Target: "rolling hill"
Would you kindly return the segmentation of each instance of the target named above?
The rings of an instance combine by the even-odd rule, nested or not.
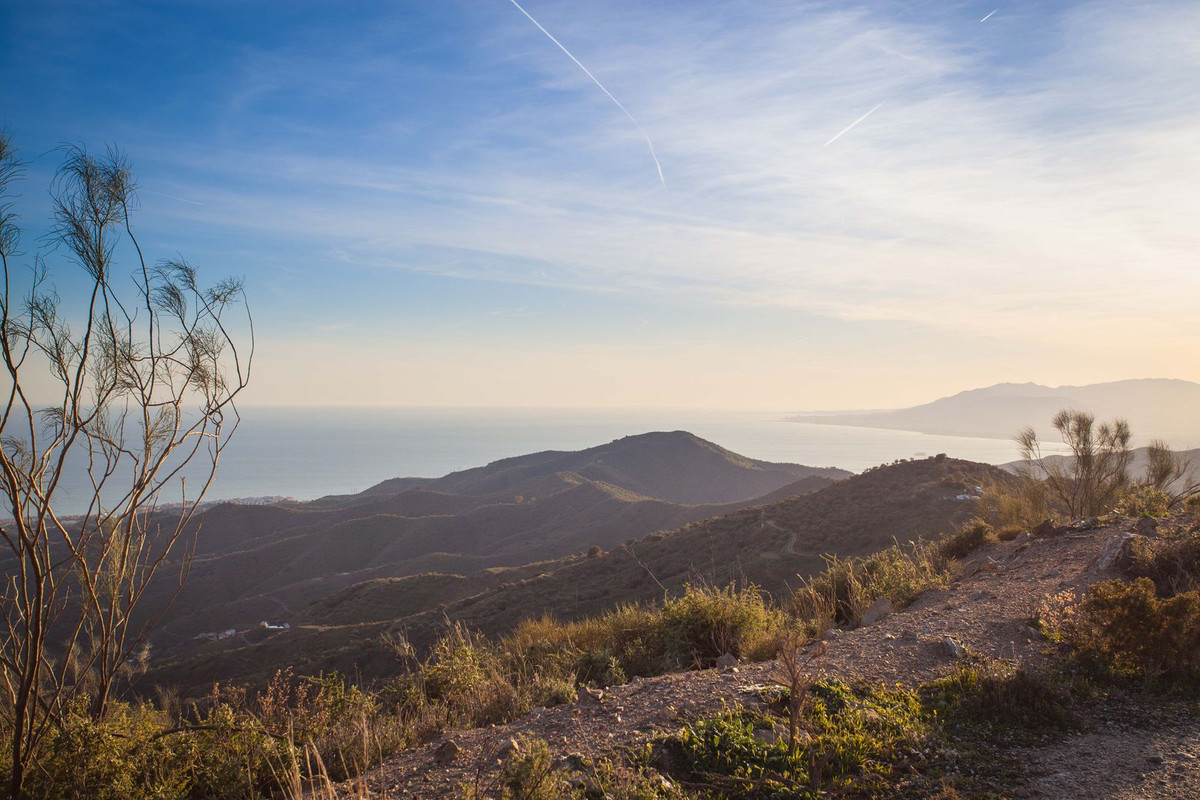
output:
[[[441,569],[411,578],[372,578],[349,583],[296,611],[292,629],[267,637],[251,635],[210,643],[160,663],[146,680],[181,685],[186,692],[199,692],[214,678],[256,682],[281,665],[291,665],[301,672],[341,669],[370,677],[386,676],[394,667],[393,658],[382,642],[385,635],[403,634],[418,645],[429,642],[449,617],[491,634],[505,632],[523,619],[549,613],[562,618],[580,618],[628,602],[653,601],[692,582],[752,582],[781,595],[801,577],[821,570],[824,554],[865,555],[897,541],[936,536],[975,514],[975,502],[956,499],[980,486],[1011,479],[1008,473],[994,467],[941,456],[880,467],[806,494],[730,511],[721,516],[683,524],[671,532],[656,531],[590,556],[577,554],[518,567],[463,572]]]
[[[508,459],[435,479],[396,478],[353,496],[327,497],[313,503],[266,506],[219,505],[202,514],[198,551],[188,580],[156,632],[154,644],[160,654],[191,645],[198,633],[251,629],[262,621],[299,622],[302,609],[364,582],[372,588],[356,590],[363,597],[378,597],[440,585],[439,603],[499,582],[497,568],[514,568],[599,547],[605,550],[629,539],[728,513],[756,500],[761,495],[797,494],[817,490],[851,474],[842,470],[765,462],[746,458],[684,432],[635,435],[576,453],[551,451]],[[177,588],[166,580],[152,589],[142,607],[159,608]],[[412,577],[426,575],[471,576],[470,581]],[[345,605],[330,618],[346,622]]]
[[[553,482],[560,473],[571,473],[584,479],[616,486],[636,494],[680,504],[707,504],[737,502],[769,493],[789,483],[810,476],[838,479],[849,476],[845,470],[766,462],[747,458],[684,431],[646,433],[625,438],[577,452],[547,451],[500,460],[483,467],[461,471],[419,484],[422,489],[454,495],[485,496],[537,496],[554,489]],[[412,478],[388,480],[366,490],[362,495],[371,497],[416,487]]]

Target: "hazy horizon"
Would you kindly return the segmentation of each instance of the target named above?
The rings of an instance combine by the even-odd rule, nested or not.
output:
[[[1188,324],[1200,293],[1196,134],[1200,119],[1200,53],[1189,33],[1200,28],[1200,5],[1182,2],[951,3],[561,2],[485,0],[432,3],[77,3],[16,1],[0,5],[0,114],[28,165],[17,204],[30,250],[49,222],[49,187],[62,142],[121,147],[132,160],[142,204],[133,223],[151,260],[183,254],[209,278],[243,275],[259,335],[254,377],[242,400],[253,405],[320,405],[836,410],[900,408],[1002,381],[1081,385],[1143,375],[1200,381],[1200,332]],[[53,255],[49,262],[66,306],[77,300],[80,283]]]

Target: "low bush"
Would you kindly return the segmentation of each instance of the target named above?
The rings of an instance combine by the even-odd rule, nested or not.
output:
[[[571,677],[577,684],[603,686],[626,681],[629,677],[654,675],[697,666],[709,666],[725,652],[747,660],[762,660],[772,657],[783,615],[758,588],[688,586],[680,597],[668,598],[658,610],[626,605],[597,617],[563,623],[548,617],[524,621],[499,644],[508,660],[522,671]]]
[[[961,559],[969,555],[983,545],[997,540],[997,536],[993,527],[983,519],[976,517],[962,525],[959,529],[939,541],[937,546],[940,556],[946,559]]]
[[[1170,596],[1183,592],[1200,590],[1200,531],[1190,531],[1179,535],[1136,539],[1131,551],[1130,573],[1135,577],[1144,577],[1153,581],[1159,596]]]
[[[1143,517],[1160,518],[1167,515],[1172,505],[1172,498],[1170,494],[1162,489],[1148,484],[1137,483],[1131,485],[1122,492],[1113,510],[1117,513],[1132,517]]]
[[[827,567],[824,572],[806,582],[793,596],[795,615],[802,619],[829,619],[838,623],[855,626],[860,623],[863,613],[878,599],[887,598],[897,605],[904,605],[926,590],[945,586],[948,578],[947,561],[938,546],[919,542],[904,547],[896,545],[863,558],[840,559],[835,556],[826,556]]]
[[[995,530],[997,540],[1007,542],[1012,541],[1024,533],[1026,529],[1019,525],[1011,524],[1007,524]]]
[[[958,726],[981,726],[990,732],[1002,732],[1020,735],[1066,729],[1073,723],[1069,696],[1045,676],[999,663],[984,665],[964,665],[948,676],[921,687],[921,695],[927,707],[937,710],[950,724]]]
[[[735,710],[695,722],[660,744],[665,750],[664,760],[674,764],[674,774],[684,781],[714,787],[713,795],[747,798],[812,798],[845,792],[849,787],[866,782],[885,782],[931,732],[918,695],[907,690],[868,686],[851,687],[834,680],[822,680],[811,685],[804,712],[805,736],[794,751],[779,731],[781,722],[771,716]]]
[[[1014,527],[1021,530],[1027,530],[1045,519],[1060,517],[1051,501],[1047,484],[1040,479],[1027,475],[1019,475],[1010,481],[988,484],[982,497],[984,515],[991,524],[1001,528]]]
[[[1094,584],[1083,599],[1064,616],[1060,632],[1084,666],[1099,676],[1137,679],[1152,683],[1164,682],[1171,685],[1195,685],[1200,679],[1200,591],[1183,592],[1168,598],[1159,598],[1152,580],[1142,577],[1131,582],[1109,581]]]
[[[782,614],[769,604],[764,594],[753,586],[740,589],[732,585],[722,589],[689,586],[684,596],[666,601],[661,612],[660,623],[665,658],[682,667],[692,663],[707,666],[725,653],[751,661],[768,659],[774,655],[778,632],[782,622]]]
[[[78,700],[67,711],[63,727],[50,740],[36,770],[30,774],[26,788],[29,797],[69,800],[126,800],[132,796],[171,800],[205,795],[192,792],[193,782],[184,767],[201,767],[192,756],[197,755],[187,742],[155,735],[164,728],[165,721],[158,712],[146,706],[115,705],[106,721],[96,721],[88,714],[86,705]]]

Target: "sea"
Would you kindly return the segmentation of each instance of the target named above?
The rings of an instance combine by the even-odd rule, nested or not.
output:
[[[1020,457],[1013,441],[795,422],[787,419],[789,412],[436,408],[252,408],[241,409],[242,423],[220,458],[217,477],[206,496],[206,501],[279,497],[309,500],[328,495],[356,493],[391,477],[435,477],[505,458],[546,450],[580,450],[627,436],[654,431],[685,430],[739,454],[763,460],[822,467],[833,466],[855,472],[895,460],[939,454],[995,464],[1013,461]],[[83,475],[72,475],[56,496],[60,513],[80,513],[89,497],[89,485]],[[175,502],[179,493],[167,492],[160,502]]]

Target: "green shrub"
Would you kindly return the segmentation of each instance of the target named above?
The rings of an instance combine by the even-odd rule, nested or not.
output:
[[[941,557],[947,559],[961,559],[969,555],[983,545],[997,540],[996,533],[992,526],[982,519],[976,517],[962,525],[959,529],[938,542],[938,552]]]
[[[568,773],[556,765],[546,742],[538,738],[523,737],[515,740],[513,748],[501,764],[498,776],[488,785],[481,785],[478,776],[475,784],[464,787],[463,796],[466,800],[483,800],[488,797],[500,800],[561,800],[565,797],[578,795],[567,786]]]
[[[1142,517],[1161,518],[1168,514],[1172,500],[1170,494],[1162,489],[1146,484],[1138,483],[1130,486],[1122,492],[1113,510],[1117,513],[1132,517]]]
[[[983,727],[992,731],[1000,730],[1020,734],[1049,730],[1062,730],[1073,723],[1068,695],[1044,676],[1000,663],[994,663],[983,666],[964,665],[948,676],[921,687],[921,695],[927,707],[939,711],[951,724]]]
[[[1094,584],[1084,599],[1064,617],[1062,634],[1082,663],[1097,674],[1145,680],[1149,682],[1164,681],[1171,684],[1195,684],[1200,678],[1200,592],[1192,591],[1161,600],[1157,595],[1154,584],[1149,578],[1138,578],[1132,582],[1110,581]]]
[[[722,788],[720,796],[747,798],[809,798],[842,793],[858,780],[885,780],[903,760],[932,733],[917,694],[905,690],[866,686],[850,687],[833,679],[813,683],[804,714],[805,735],[795,753],[790,750],[786,736],[780,734],[781,720],[735,709],[685,727],[680,733],[661,743],[679,778]]]
[[[108,718],[97,722],[87,712],[87,698],[78,698],[67,711],[63,727],[51,738],[35,770],[31,771],[27,790],[31,797],[60,798],[64,800],[127,800],[134,797],[164,800],[189,797],[189,779],[185,767],[188,761],[188,749],[169,737],[154,737],[165,726],[161,716],[148,706],[114,705]]]
[[[659,616],[665,659],[679,666],[694,664],[707,665],[725,653],[749,660],[764,660],[773,656],[776,638],[783,617],[778,611],[770,607],[763,593],[752,585],[741,589],[731,585],[722,589],[688,586],[683,596],[666,601]]]
[[[523,622],[498,644],[513,668],[528,674],[550,674],[573,679],[577,684],[605,686],[626,681],[628,677],[658,675],[672,670],[707,665],[725,652],[749,660],[764,660],[774,655],[775,638],[784,617],[755,586],[720,588],[688,586],[680,597],[667,599],[660,609],[624,605],[595,618],[560,623],[549,616]]]
[[[418,735],[449,728],[466,728],[507,722],[530,710],[528,684],[535,674],[514,676],[504,652],[496,643],[458,623],[452,623],[430,648],[428,655],[389,687],[388,696],[417,722]]]

